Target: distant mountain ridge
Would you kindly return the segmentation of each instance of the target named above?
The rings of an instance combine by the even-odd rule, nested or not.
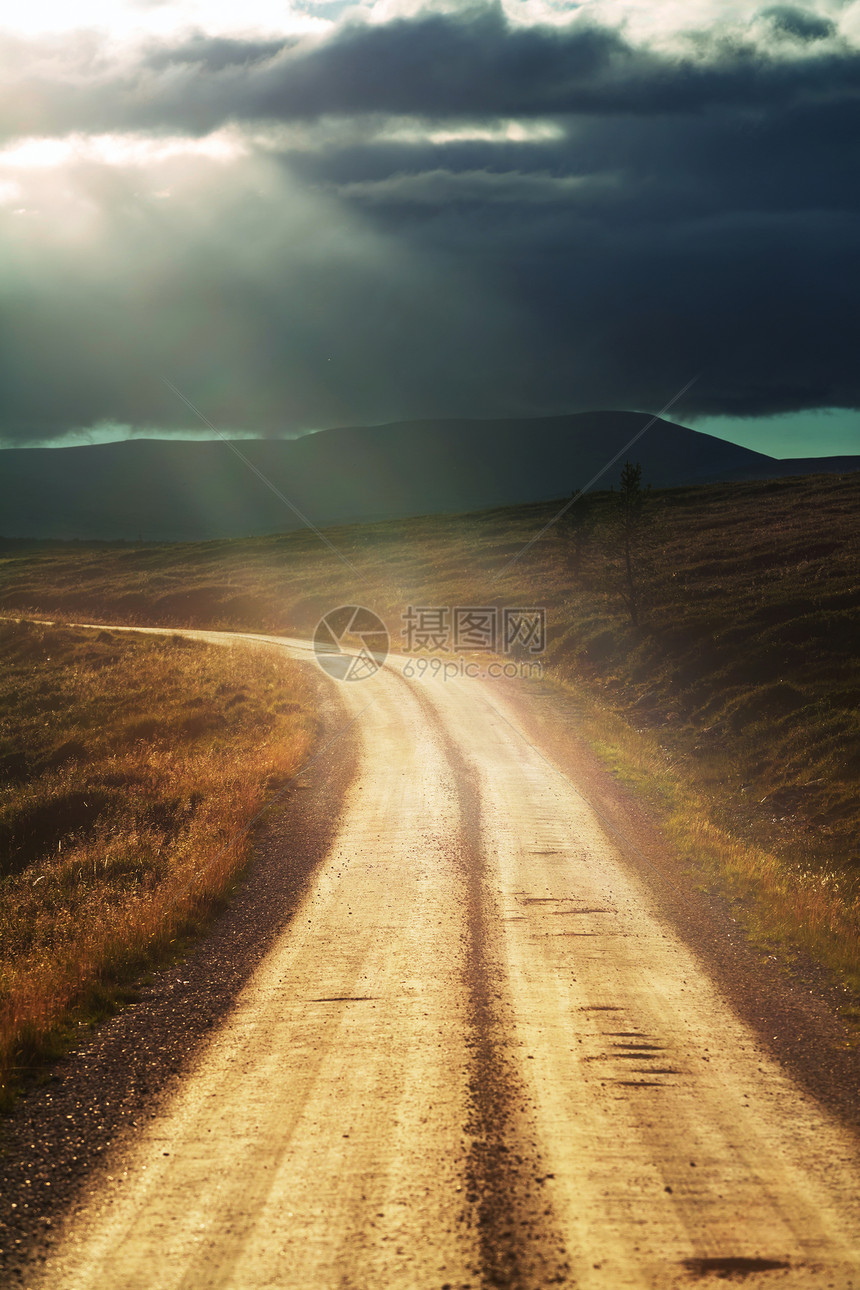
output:
[[[660,487],[724,480],[753,479],[860,468],[860,456],[781,461],[659,418],[625,453],[625,446],[647,424],[647,413],[600,411],[557,417],[524,419],[420,421],[326,430],[295,440],[247,440],[236,444],[244,455],[301,513],[318,526],[430,513],[448,513],[562,497],[587,484],[619,451],[623,456],[601,478],[596,488],[616,483],[625,455],[642,464],[644,482]],[[67,448],[10,449],[0,452],[0,536],[8,538],[194,540],[247,536],[297,528],[303,521],[220,441],[128,440],[123,442]]]

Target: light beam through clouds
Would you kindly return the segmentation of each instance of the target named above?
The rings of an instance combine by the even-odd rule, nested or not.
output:
[[[610,0],[506,0],[504,5],[433,3],[119,3],[88,0],[73,7],[38,2],[4,17],[0,30],[4,134],[0,142],[0,306],[4,319],[2,443],[28,443],[101,433],[107,424],[162,433],[184,429],[150,375],[168,369],[214,421],[241,434],[295,434],[316,428],[427,416],[517,416],[599,407],[654,408],[695,369],[708,372],[690,396],[696,417],[761,418],[860,407],[854,282],[860,269],[856,140],[860,131],[860,4]]]

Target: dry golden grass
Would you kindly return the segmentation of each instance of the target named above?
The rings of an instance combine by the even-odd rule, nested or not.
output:
[[[562,688],[575,693],[578,714],[577,732],[621,781],[646,802],[686,867],[692,884],[725,897],[738,923],[761,949],[790,962],[799,950],[821,965],[860,999],[860,885],[857,874],[849,867],[829,867],[800,846],[777,850],[754,840],[742,822],[728,820],[727,802],[719,797],[711,783],[704,784],[686,760],[675,760],[658,731],[634,728],[624,715],[612,711],[579,686]],[[856,1019],[856,1004],[846,1002],[848,1019]]]
[[[9,1093],[18,1073],[50,1050],[59,1028],[76,1012],[95,1009],[121,984],[199,924],[227,890],[248,856],[248,823],[305,759],[313,734],[307,682],[295,663],[240,646],[234,650],[171,638],[151,638],[22,623],[0,623],[0,763],[4,772],[0,799],[0,1085]]]

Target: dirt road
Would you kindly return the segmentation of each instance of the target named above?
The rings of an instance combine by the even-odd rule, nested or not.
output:
[[[522,735],[516,710],[493,683],[463,680],[408,682],[394,667],[339,691],[364,748],[337,835],[300,911],[261,966],[175,1098],[142,1128],[134,1144],[108,1161],[96,1201],[77,1219],[46,1269],[46,1284],[65,1287],[218,1288],[545,1287],[673,1287],[741,1280],[748,1286],[860,1287],[860,1160],[856,1138],[789,1079],[719,993],[701,962],[673,931],[582,796]]]

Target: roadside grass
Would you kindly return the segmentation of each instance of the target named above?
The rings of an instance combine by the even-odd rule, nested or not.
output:
[[[0,1082],[0,1106],[10,1102],[23,1074],[63,1047],[64,1029],[81,1016],[96,1016],[112,1006],[139,973],[199,928],[228,890],[248,857],[248,825],[267,799],[300,767],[315,733],[307,681],[296,664],[250,648],[231,649],[172,637],[145,637],[23,622],[0,622]]]
[[[790,946],[807,949],[844,980],[858,981],[860,845],[860,573],[860,473],[658,490],[648,494],[634,557],[642,620],[635,627],[625,609],[622,556],[611,520],[617,499],[609,492],[595,493],[586,513],[575,506],[521,557],[521,549],[557,512],[560,502],[330,529],[326,535],[359,575],[306,530],[241,541],[188,544],[0,544],[0,613],[18,609],[88,619],[243,628],[310,635],[321,614],[342,603],[366,603],[388,622],[395,648],[402,648],[402,615],[408,605],[544,605],[548,623],[547,676],[597,704],[590,737],[641,793],[651,797],[666,828],[706,882],[729,892],[751,934],[790,953]]]
[[[723,897],[734,920],[759,950],[791,965],[800,953],[826,968],[848,992],[841,1010],[850,1029],[857,1033],[860,1012],[860,871],[851,866],[830,867],[799,846],[775,849],[753,839],[743,821],[731,820],[731,799],[718,794],[712,782],[704,784],[686,758],[676,759],[656,731],[634,728],[625,717],[579,687],[561,686],[575,695],[578,733],[618,780],[644,801],[670,842],[694,887]]]

